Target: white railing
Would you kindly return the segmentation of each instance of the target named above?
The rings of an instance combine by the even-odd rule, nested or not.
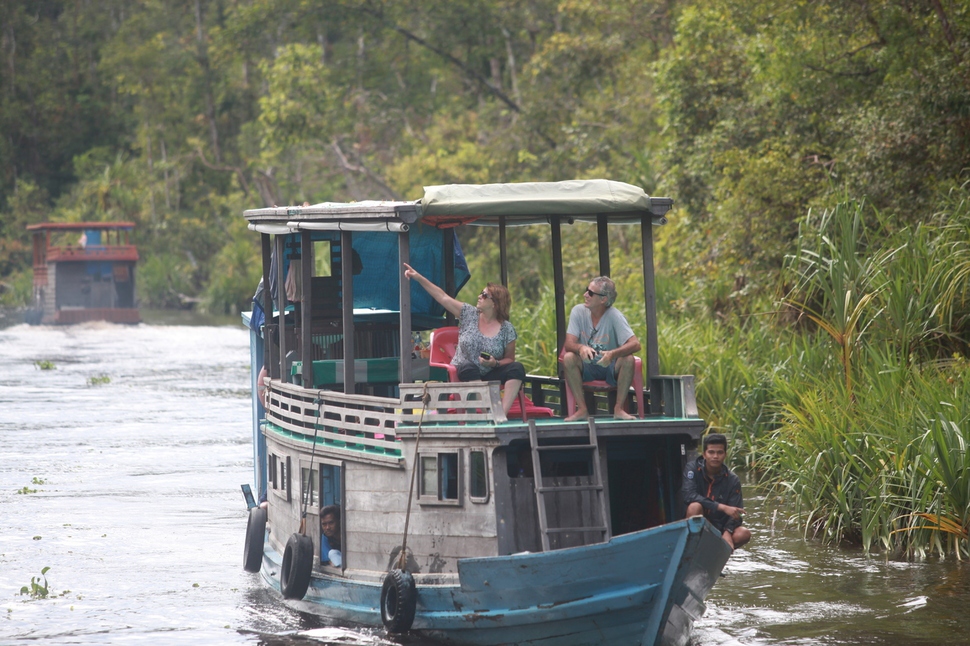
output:
[[[302,436],[298,440],[316,436],[319,451],[337,452],[355,460],[403,465],[403,456],[398,431],[421,423],[429,427],[457,427],[469,423],[499,424],[505,421],[498,382],[400,384],[401,398],[393,398],[351,394],[322,389],[307,389],[288,383],[270,380],[267,392],[266,421],[284,432]]]

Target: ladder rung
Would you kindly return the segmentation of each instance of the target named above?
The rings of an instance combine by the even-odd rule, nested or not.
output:
[[[602,485],[593,484],[591,485],[575,485],[553,486],[540,486],[536,488],[538,493],[545,493],[554,491],[558,492],[577,491],[599,491],[604,489]]]
[[[549,528],[545,531],[548,533],[583,532],[604,532],[608,529],[604,526],[595,526],[593,527],[563,528]]]

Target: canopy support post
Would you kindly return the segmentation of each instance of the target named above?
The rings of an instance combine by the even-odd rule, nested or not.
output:
[[[354,395],[356,382],[355,377],[355,367],[354,340],[355,335],[354,322],[353,268],[352,233],[348,231],[341,231],[340,235],[341,245],[341,282],[343,323],[344,375],[344,393]]]
[[[452,229],[442,229],[443,238],[442,245],[444,276],[445,280],[444,290],[449,296],[456,297],[454,250],[454,238],[455,234]],[[456,320],[453,314],[446,312],[446,321],[448,326],[452,326],[456,325]]]
[[[305,387],[314,387],[312,340],[312,278],[314,270],[313,245],[310,231],[304,230],[300,232],[301,246],[301,304],[300,313],[301,337],[300,341],[301,347],[300,357],[302,370],[302,382]]]
[[[264,352],[264,366],[266,366],[271,377],[277,377],[273,374],[274,366],[277,362],[273,356],[273,349],[271,329],[271,320],[273,312],[272,287],[269,280],[270,267],[272,260],[272,242],[270,234],[260,234],[262,258],[262,282],[263,286],[262,305],[264,312],[264,323],[262,332]]]
[[[410,288],[411,281],[404,276],[403,264],[410,263],[410,242],[408,232],[403,231],[398,234],[399,317],[400,369],[399,383],[412,383],[412,326]]]
[[[597,232],[599,260],[599,275],[604,276],[611,276],[609,238],[607,218],[603,213],[596,216],[597,222]]]
[[[654,379],[659,376],[658,336],[656,306],[656,296],[653,239],[652,217],[648,215],[641,217],[641,233],[643,260],[644,303],[646,320],[647,386],[650,390],[650,414],[660,414],[661,410],[660,393],[653,388]]]
[[[277,278],[278,326],[279,352],[279,362],[272,368],[276,374],[272,376],[284,382],[288,381],[285,374],[286,362],[286,330],[285,319],[286,297],[284,264],[285,244],[285,236],[277,235],[275,239],[276,245]]]
[[[508,266],[507,241],[506,216],[503,215],[499,217],[499,234],[500,256],[500,275],[502,285],[508,288]]]

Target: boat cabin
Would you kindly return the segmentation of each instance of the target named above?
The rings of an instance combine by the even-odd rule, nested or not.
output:
[[[139,323],[140,317],[135,302],[135,271],[139,256],[129,237],[135,225],[130,222],[59,222],[29,225],[33,240],[33,306],[27,316],[27,322],[34,324],[69,324],[98,320],[120,323]]]

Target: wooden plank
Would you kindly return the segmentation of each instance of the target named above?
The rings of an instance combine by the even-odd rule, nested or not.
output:
[[[483,514],[468,515],[462,507],[447,507],[449,514],[439,513],[441,507],[433,508],[430,512],[415,503],[412,507],[409,529],[409,534],[433,536],[439,538],[450,537],[463,540],[467,538],[484,537],[495,540],[495,527],[494,516]],[[397,511],[368,512],[354,511],[354,530],[376,532],[402,532],[405,524],[406,510],[402,508]]]
[[[495,538],[477,537],[438,537],[408,533],[408,547],[419,564],[424,565],[431,556],[446,556],[452,560],[497,555]],[[348,544],[347,549],[362,552],[383,552],[385,567],[389,561],[391,552],[401,545],[402,532],[387,533],[371,532],[354,527],[351,535],[354,541],[353,547]]]
[[[422,419],[422,408],[424,422],[444,422],[485,421],[500,423],[508,421],[501,404],[500,386],[499,382],[478,382],[411,384],[400,384],[402,416],[401,422],[416,424]],[[427,407],[422,403],[425,392],[431,397]],[[429,413],[432,409],[437,417],[433,420],[429,419]]]

